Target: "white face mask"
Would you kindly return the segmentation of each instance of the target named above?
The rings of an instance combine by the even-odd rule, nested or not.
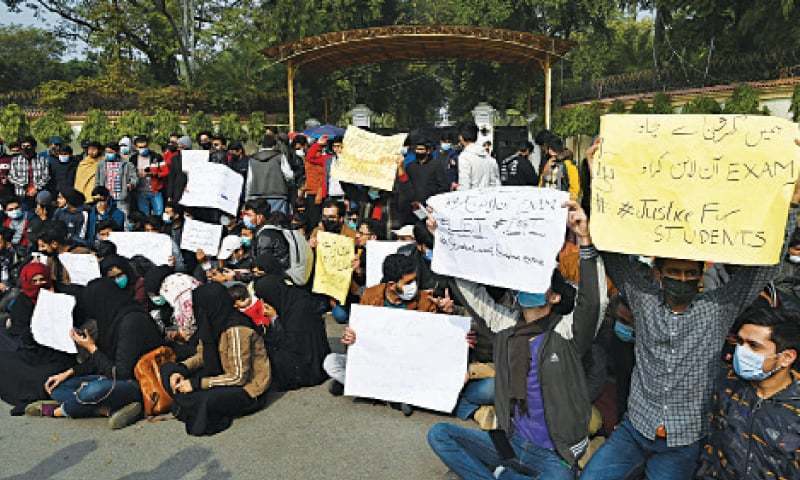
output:
[[[407,284],[402,287],[402,293],[398,294],[399,298],[404,301],[409,301],[415,298],[417,294],[417,286],[416,282],[412,282]]]
[[[789,262],[793,264],[800,264],[800,255],[790,255],[788,258]]]
[[[302,149],[297,149],[295,152],[298,157],[303,158],[305,157],[305,151]]]

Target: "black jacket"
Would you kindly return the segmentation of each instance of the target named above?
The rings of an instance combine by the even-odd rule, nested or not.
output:
[[[539,181],[538,176],[530,161],[526,158],[518,154],[514,154],[500,162],[499,169],[501,182],[503,186],[538,186]]]
[[[436,158],[431,158],[423,164],[417,161],[411,162],[406,168],[406,173],[413,188],[413,192],[411,200],[423,203],[432,196],[450,191],[450,186],[446,171],[447,166],[443,158],[438,157]]]

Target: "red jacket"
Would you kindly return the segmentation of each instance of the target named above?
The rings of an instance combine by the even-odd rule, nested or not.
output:
[[[165,187],[166,177],[169,175],[170,165],[165,161],[157,163],[151,163],[149,166],[149,172],[151,184],[151,188],[153,192],[159,192]]]
[[[328,160],[333,156],[320,151],[323,145],[316,143],[309,148],[304,161],[306,178],[305,191],[306,195],[316,195],[315,203],[320,204],[327,195],[328,180],[327,175],[327,166]]]

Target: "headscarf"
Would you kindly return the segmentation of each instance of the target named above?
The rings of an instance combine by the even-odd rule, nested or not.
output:
[[[216,282],[210,282],[199,287],[192,292],[193,307],[197,325],[199,338],[203,345],[203,367],[205,376],[214,376],[222,373],[222,367],[219,355],[219,340],[221,336],[227,329],[237,326],[244,326],[253,328],[253,323],[249,318],[234,308],[234,301],[224,286]]]
[[[99,264],[101,274],[105,277],[110,270],[114,267],[118,268],[128,277],[128,284],[124,290],[131,292],[135,290],[135,286],[138,276],[131,265],[129,260],[117,254],[105,257]]]
[[[199,281],[188,275],[179,273],[175,273],[166,277],[161,285],[159,292],[173,309],[175,322],[179,328],[185,332],[188,336],[192,336],[197,329],[195,317],[193,310],[193,300],[192,291],[202,285]]]
[[[158,293],[161,285],[165,278],[169,276],[174,270],[168,266],[155,266],[147,271],[144,276],[144,283],[145,291],[149,294]]]
[[[115,350],[114,340],[120,319],[126,314],[135,311],[146,314],[143,308],[126,292],[118,287],[112,278],[103,277],[91,281],[81,293],[79,300],[80,309],[87,317],[97,322],[97,334],[96,343],[99,350],[109,353]]]
[[[257,267],[268,275],[274,275],[280,277],[285,277],[285,270],[275,256],[269,253],[262,253],[255,258],[254,264]]]
[[[50,272],[47,266],[38,262],[30,262],[21,269],[19,282],[22,293],[30,299],[34,305],[36,304],[40,290],[44,288],[48,289],[52,287]],[[46,285],[33,285],[33,277],[37,275],[42,275],[46,281]]]

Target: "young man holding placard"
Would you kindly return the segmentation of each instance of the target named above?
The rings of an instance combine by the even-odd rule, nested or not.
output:
[[[581,478],[587,480],[623,479],[629,474],[644,467],[648,480],[684,480],[693,474],[706,430],[706,420],[723,341],[734,321],[756,298],[767,282],[774,278],[778,271],[778,266],[739,267],[728,283],[711,291],[698,291],[704,263],[700,261],[670,258],[656,258],[653,271],[624,254],[602,252],[605,268],[613,283],[626,297],[636,322],[635,352],[636,364],[632,379],[627,416],[602,447],[592,457]],[[800,182],[796,182],[786,227],[786,239],[794,231],[800,198]]]

